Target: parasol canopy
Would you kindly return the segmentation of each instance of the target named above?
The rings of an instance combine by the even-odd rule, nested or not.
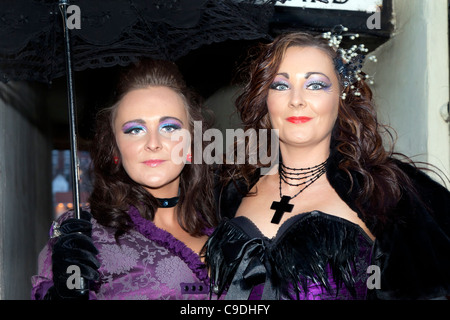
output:
[[[80,71],[90,68],[100,68],[116,66],[125,66],[144,57],[157,59],[176,60],[193,50],[205,45],[230,40],[247,40],[268,38],[268,26],[273,14],[276,0],[110,0],[106,1],[72,0],[66,1],[66,7],[71,9],[68,13],[73,71]],[[35,81],[47,83],[66,74],[64,38],[63,26],[57,0],[15,0],[0,2],[0,81],[18,80]]]

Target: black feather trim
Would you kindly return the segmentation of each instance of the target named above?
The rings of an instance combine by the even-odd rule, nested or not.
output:
[[[356,297],[355,282],[355,274],[366,271],[370,258],[366,253],[365,257],[360,257],[359,237],[362,231],[355,225],[343,219],[316,211],[310,213],[294,217],[293,221],[289,228],[275,244],[271,252],[271,260],[275,262],[280,261],[275,269],[280,283],[279,289],[284,295],[288,295],[287,290],[290,284],[294,285],[294,289],[297,296],[302,289],[304,293],[308,293],[308,281],[321,285],[329,294],[338,294],[343,283],[353,297]],[[356,270],[356,259],[362,259],[367,261],[364,270]],[[336,285],[336,292],[330,284],[327,269],[328,265],[331,270],[331,275]]]
[[[314,211],[292,217],[281,226],[277,236],[272,239],[265,238],[259,233],[259,238],[264,238],[265,244],[265,253],[257,252],[261,255],[257,258],[270,264],[272,284],[278,296],[289,298],[295,295],[298,299],[301,291],[306,294],[311,283],[318,284],[330,295],[337,296],[343,284],[354,298],[357,294],[355,288],[355,277],[365,275],[370,259],[372,241],[366,237],[360,227],[346,220],[317,211]],[[211,273],[211,289],[220,296],[226,291],[232,282],[241,281],[234,278],[241,260],[237,259],[227,259],[223,249],[229,242],[243,243],[257,237],[259,230],[250,223],[240,226],[237,222],[247,218],[239,217],[222,223],[215,231],[207,243],[206,261]],[[336,286],[330,284],[329,277],[332,277]]]
[[[205,262],[210,272],[210,294],[215,293],[220,297],[230,284],[238,267],[238,262],[227,262],[223,254],[222,248],[224,244],[231,240],[240,240],[248,237],[241,229],[234,227],[234,225],[230,224],[228,219],[226,219],[218,226],[206,242],[205,247],[206,251]]]

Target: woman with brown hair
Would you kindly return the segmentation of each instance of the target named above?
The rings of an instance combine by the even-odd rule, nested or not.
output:
[[[73,219],[73,212],[64,213],[58,220],[56,237],[50,239],[40,256],[40,273],[33,277],[33,299],[44,299],[80,298],[80,291],[68,286],[69,279],[68,266],[77,265],[82,278],[90,283],[90,299],[208,299],[208,275],[199,253],[216,222],[216,216],[214,211],[212,175],[207,165],[188,163],[194,150],[190,137],[193,133],[194,121],[204,121],[201,105],[195,95],[189,90],[176,66],[172,62],[151,60],[138,63],[123,74],[119,82],[116,101],[112,106],[99,112],[93,146],[91,153],[94,177],[94,188],[89,200],[91,206],[82,210],[83,219]]]
[[[228,299],[426,299],[449,295],[450,289],[450,192],[414,166],[394,158],[397,154],[384,148],[381,131],[385,127],[378,123],[370,89],[361,70],[365,50],[363,46],[346,50],[340,48],[341,35],[327,33],[324,38],[298,32],[279,36],[271,43],[262,45],[259,53],[249,66],[249,76],[243,91],[235,102],[245,129],[277,129],[279,141],[279,164],[268,174],[262,175],[262,164],[223,165],[219,172],[221,179],[216,195],[220,215],[227,218],[216,229],[205,246],[206,261],[210,270],[212,290]]]

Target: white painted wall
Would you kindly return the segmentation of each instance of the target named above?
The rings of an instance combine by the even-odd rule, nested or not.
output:
[[[38,254],[48,238],[48,232],[52,216],[51,179],[51,142],[46,133],[46,112],[38,102],[39,100],[35,90],[25,83],[0,83],[0,300],[27,299],[31,298],[31,276],[37,272],[37,260]]]
[[[395,32],[392,38],[374,52],[378,59],[378,63],[366,65],[366,71],[370,74],[374,74],[374,82],[373,89],[378,110],[380,121],[389,124],[394,128],[398,135],[396,150],[410,156],[415,160],[426,161],[436,166],[450,177],[450,150],[449,127],[440,114],[441,107],[449,102],[449,63],[448,40],[448,5],[446,0],[393,0],[393,4]]]

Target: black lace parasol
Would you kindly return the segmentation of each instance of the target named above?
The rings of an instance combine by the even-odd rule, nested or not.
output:
[[[76,5],[80,10],[79,15],[81,19],[80,29],[69,29],[73,70],[80,71],[90,68],[98,68],[127,65],[143,57],[166,59],[174,61],[203,45],[230,40],[248,40],[268,38],[268,26],[273,13],[276,0],[111,0],[105,1],[73,0],[67,5]],[[0,80],[4,82],[11,80],[22,80],[48,82],[65,74],[64,36],[62,22],[57,0],[13,0],[0,2]]]

